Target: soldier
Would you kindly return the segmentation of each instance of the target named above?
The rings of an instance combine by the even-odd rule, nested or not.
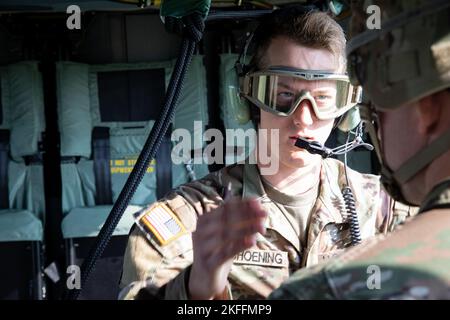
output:
[[[338,117],[354,106],[355,91],[345,74],[345,38],[342,29],[332,18],[321,12],[305,12],[301,6],[276,11],[264,19],[254,36],[256,47],[254,59],[244,76],[242,94],[258,112],[256,121],[260,129],[279,131],[279,141],[266,140],[272,161],[277,161],[279,169],[275,174],[264,174],[265,165],[258,159],[258,165],[248,163],[229,166],[200,180],[180,186],[163,199],[144,210],[141,220],[146,227],[132,230],[126,252],[121,285],[125,287],[120,298],[214,299],[264,298],[294,271],[302,267],[314,265],[339,253],[350,244],[349,224],[345,213],[341,190],[346,181],[344,164],[334,159],[325,159],[294,146],[297,137],[325,143]],[[349,186],[354,190],[362,239],[387,231],[404,218],[393,214],[391,201],[380,191],[379,176],[359,173],[348,169]]]
[[[366,244],[353,248],[331,262],[311,269],[297,272],[270,297],[276,299],[450,299],[450,88],[450,1],[397,1],[365,1],[366,5],[379,5],[383,18],[381,30],[365,30],[365,11],[361,4],[353,8],[352,33],[357,35],[348,43],[349,67],[353,81],[362,85],[373,104],[363,107],[374,141],[379,140],[377,149],[382,165],[382,180],[390,194],[398,200],[420,206],[419,214],[389,235],[373,237]]]

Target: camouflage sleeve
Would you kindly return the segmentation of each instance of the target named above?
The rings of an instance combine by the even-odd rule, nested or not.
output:
[[[149,242],[143,234],[140,229],[137,228],[131,233],[125,254],[123,272],[120,286],[125,287],[120,295],[120,299],[137,299],[144,294],[155,298],[174,299],[188,299],[185,285],[186,281],[186,271],[192,261],[192,250],[174,257],[165,257]]]
[[[291,276],[278,288],[272,292],[268,298],[274,300],[295,300],[332,299],[336,299],[336,297],[328,282],[325,268],[326,264],[320,264],[318,265],[298,270]]]
[[[379,233],[385,234],[392,231],[396,229],[396,227],[404,223],[407,219],[416,215],[419,208],[406,205],[400,202],[394,200],[388,195],[386,191],[382,188],[380,193],[381,203],[380,209],[379,213],[377,217],[377,224]]]
[[[190,269],[192,260],[191,253],[187,253],[174,259],[167,259],[162,256],[158,252],[147,240],[140,230],[137,228],[131,233],[125,256],[121,285],[123,288],[119,295],[119,299],[124,300],[152,300],[156,299],[179,300],[190,300],[188,286]],[[231,288],[228,284],[223,293],[215,297],[215,299],[222,300],[232,300]]]
[[[123,272],[120,285],[123,289],[118,298],[123,299],[189,299],[188,288],[190,267],[193,261],[192,233],[196,229],[197,219],[203,214],[207,214],[223,203],[223,187],[233,181],[233,194],[239,194],[242,187],[242,166],[230,166],[209,175],[201,179],[179,186],[160,201],[144,209],[139,219],[140,228],[136,227],[130,235],[124,258]],[[229,284],[222,294],[218,295],[215,299],[230,299],[232,295]]]
[[[193,261],[192,233],[195,229],[198,216],[211,211],[221,203],[222,199],[219,194],[217,185],[211,180],[199,180],[180,186],[173,192],[169,193],[164,199],[144,209],[140,221],[145,220],[148,227],[150,221],[150,229],[144,231],[137,227],[130,234],[124,258],[123,272],[120,285],[123,289],[120,295],[121,299],[140,299],[144,297],[148,299],[188,299],[187,287],[190,267]]]

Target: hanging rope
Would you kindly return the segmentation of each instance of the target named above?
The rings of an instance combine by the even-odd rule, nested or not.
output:
[[[116,227],[142,179],[147,169],[149,164],[154,158],[163,138],[165,135],[175,115],[176,108],[183,85],[185,75],[193,56],[197,43],[201,40],[205,26],[203,17],[199,14],[195,13],[185,17],[173,28],[178,28],[177,31],[183,30],[183,39],[181,49],[167,89],[165,101],[163,108],[157,121],[153,127],[148,137],[133,169],[125,184],[106,221],[99,233],[91,250],[81,266],[81,289],[67,290],[66,299],[71,300],[77,299],[95,267],[97,261],[102,255]],[[180,22],[183,26],[181,30],[180,28]]]

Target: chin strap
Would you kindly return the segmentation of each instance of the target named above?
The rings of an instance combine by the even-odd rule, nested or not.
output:
[[[295,146],[302,148],[313,154],[320,154],[323,158],[327,158],[334,155],[341,155],[349,152],[359,147],[363,147],[370,151],[374,148],[371,144],[365,143],[362,139],[363,132],[362,127],[362,122],[357,127],[354,140],[332,149],[327,147],[323,145],[317,141],[313,141],[309,140],[299,137],[296,139]]]
[[[419,205],[416,203],[412,203],[405,198],[401,190],[401,186],[411,179],[419,172],[441,155],[450,150],[450,129],[426,147],[413,156],[403,164],[400,168],[395,171],[391,170],[383,161],[381,172],[381,180],[385,188],[391,196],[395,200],[414,206]]]
[[[407,161],[397,170],[393,174],[393,178],[398,181],[399,184],[403,184],[409,180],[434,160],[446,152],[450,150],[450,130],[447,131],[416,154]]]

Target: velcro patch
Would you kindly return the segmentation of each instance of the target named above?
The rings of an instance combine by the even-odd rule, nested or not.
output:
[[[136,222],[141,229],[146,233],[149,233],[155,237],[161,246],[166,245],[186,233],[186,229],[172,210],[164,203],[156,203],[156,204],[147,209],[145,209],[137,214],[136,218]]]
[[[284,267],[288,267],[289,263],[288,258],[288,253],[283,251],[261,250],[244,250],[235,256],[233,262],[235,264],[244,264],[264,266],[270,266],[283,268]]]

